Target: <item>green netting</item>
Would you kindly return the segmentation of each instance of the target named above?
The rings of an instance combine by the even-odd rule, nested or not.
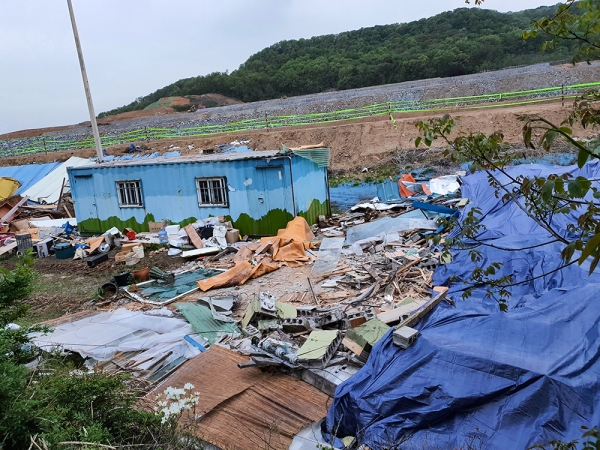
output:
[[[600,82],[596,82],[503,93],[413,101],[401,101],[368,105],[363,107],[320,113],[316,113],[293,116],[281,116],[252,119],[217,125],[205,125],[183,128],[163,128],[147,127],[109,136],[100,136],[103,147],[135,141],[209,136],[216,134],[242,132],[260,129],[333,123],[338,121],[355,120],[384,115],[397,114],[415,112],[437,111],[457,107],[475,109],[530,104],[552,100],[558,97],[570,99],[592,88],[600,88]],[[8,149],[0,149],[0,157],[4,157],[64,150],[70,150],[94,147],[94,142],[92,138],[79,139],[47,140],[42,137],[0,141],[0,146],[6,142]],[[324,156],[316,153],[308,159],[314,158],[324,165]]]

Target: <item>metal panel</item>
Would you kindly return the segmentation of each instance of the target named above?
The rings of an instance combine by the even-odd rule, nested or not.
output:
[[[239,329],[235,323],[223,322],[215,320],[211,311],[208,307],[194,303],[177,303],[175,306],[184,316],[198,334],[208,341],[209,345],[214,344],[220,335],[227,334],[240,335]]]
[[[221,448],[234,449],[256,449],[260,448],[281,449],[288,449],[293,436],[309,423],[318,421],[326,414],[330,397],[312,386],[291,376],[280,373],[264,373],[256,368],[239,369],[237,364],[249,361],[247,357],[218,346],[213,346],[206,351],[188,361],[164,382],[163,386],[183,387],[187,383],[192,383],[201,394],[201,401],[194,411],[202,417],[194,426],[194,432],[205,440]],[[157,393],[151,392],[148,397],[154,397]]]
[[[0,177],[11,177],[17,179],[21,184],[20,188],[17,190],[17,194],[20,194],[35,184],[59,166],[61,163],[55,162],[56,163],[38,164],[29,164],[25,165],[0,167]]]
[[[76,203],[75,202],[76,215],[78,222],[88,221],[84,231],[89,232],[102,232],[98,212],[92,176],[87,176],[85,177],[74,177],[71,183],[72,193],[76,188],[78,195]]]
[[[294,156],[277,156],[277,152],[259,152],[268,154],[269,158],[236,158],[228,160],[221,158],[205,165],[200,159],[186,162],[177,157],[167,164],[165,160],[149,161],[145,164],[118,164],[69,169],[76,215],[89,218],[91,213],[84,203],[96,201],[97,215],[102,231],[116,225],[120,229],[126,226],[138,231],[148,231],[148,222],[166,220],[183,225],[212,216],[227,216],[243,234],[258,235],[272,235],[294,217],[295,209],[311,223],[315,223],[319,214],[328,214],[326,172],[310,160]],[[205,205],[199,206],[196,179],[225,177],[229,205]],[[125,180],[141,180],[144,200],[143,207],[119,207],[115,182]],[[74,182],[82,176],[90,176],[93,181],[94,196],[80,190],[81,183]],[[85,221],[80,221],[82,231],[91,231]],[[292,174],[295,183],[292,187]]]

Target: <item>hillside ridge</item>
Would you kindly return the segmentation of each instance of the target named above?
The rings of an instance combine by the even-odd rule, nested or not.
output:
[[[206,75],[179,80],[129,104],[100,114],[99,118],[129,111],[140,110],[165,97],[210,94],[219,94],[245,102],[251,102],[324,92],[382,85],[422,79],[463,75],[515,66],[568,59],[573,50],[571,41],[559,46],[551,53],[540,53],[539,49],[544,37],[523,40],[520,35],[533,21],[553,13],[556,6],[551,6],[510,13],[474,8],[461,8],[425,19],[403,24],[381,25],[357,30],[305,39],[281,41],[251,56],[236,70],[230,73],[216,72]]]

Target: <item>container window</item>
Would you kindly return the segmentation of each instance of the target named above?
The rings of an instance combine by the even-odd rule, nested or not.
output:
[[[228,203],[226,187],[226,181],[225,177],[217,177],[215,178],[197,178],[196,181],[197,185],[198,201],[200,206],[228,206]]]
[[[117,189],[119,201],[119,206],[124,207],[142,207],[143,205],[141,190],[141,185],[139,180],[135,181],[122,181],[116,182]]]

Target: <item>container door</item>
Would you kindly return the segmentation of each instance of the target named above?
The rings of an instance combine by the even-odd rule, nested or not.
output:
[[[76,191],[78,199],[76,206],[78,224],[83,223],[84,228],[80,225],[78,226],[79,230],[87,233],[96,232],[102,232],[99,217],[97,209],[95,192],[93,185],[93,180],[91,175],[86,175],[84,176],[73,176],[75,186],[72,187],[72,191]]]
[[[284,212],[290,210],[288,205],[291,204],[291,189],[285,189],[284,178],[284,165],[265,165],[256,167],[257,197],[251,206],[251,212],[253,217],[260,220],[255,231],[257,235],[269,236],[270,235],[275,235],[280,228],[284,228],[291,216],[291,212],[287,214]]]

